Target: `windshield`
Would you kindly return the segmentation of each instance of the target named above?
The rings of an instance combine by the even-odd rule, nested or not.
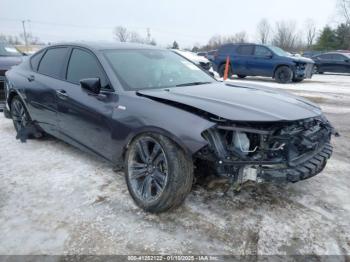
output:
[[[164,50],[140,49],[131,50],[127,49],[122,49],[120,50],[105,50],[104,53],[111,66],[126,90],[140,90],[145,89],[168,88],[177,86],[196,85],[215,82],[215,80],[195,65],[182,57],[170,51]]]
[[[5,44],[1,44],[0,42],[0,56],[21,56],[22,54],[14,47],[10,45]]]
[[[276,54],[279,56],[291,56],[291,54],[278,47],[274,46],[269,46],[270,50],[271,50]]]

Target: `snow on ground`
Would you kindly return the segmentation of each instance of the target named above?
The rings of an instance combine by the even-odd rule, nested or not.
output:
[[[333,140],[335,153],[323,173],[309,180],[284,186],[260,185],[255,188],[247,188],[237,195],[229,194],[223,196],[221,187],[210,190],[196,185],[184,204],[177,210],[159,215],[147,214],[135,206],[128,193],[122,173],[113,172],[111,166],[64,143],[52,138],[33,140],[22,143],[15,139],[15,132],[11,121],[0,117],[0,254],[191,254],[233,254],[237,255],[274,254],[350,254],[350,115],[350,76],[321,75],[299,84],[280,85],[261,78],[251,78],[231,81],[262,84],[289,91],[309,98],[319,103],[342,136]]]

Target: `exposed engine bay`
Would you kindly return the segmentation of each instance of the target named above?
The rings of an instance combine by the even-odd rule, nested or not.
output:
[[[198,158],[209,161],[217,175],[229,178],[233,181],[243,180],[252,180],[258,182],[296,182],[313,176],[322,171],[332,153],[332,146],[329,144],[332,134],[337,134],[327,120],[322,116],[320,117],[290,122],[240,124],[219,120],[215,127],[205,131],[202,135],[208,142],[208,146],[198,152]]]

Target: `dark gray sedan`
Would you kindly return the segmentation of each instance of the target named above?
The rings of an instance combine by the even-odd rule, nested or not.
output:
[[[304,99],[270,89],[246,84],[232,84],[219,82],[187,59],[170,51],[144,45],[120,44],[63,44],[50,46],[40,51],[23,63],[7,72],[5,115],[13,119],[18,138],[24,141],[47,133],[104,159],[121,169],[125,170],[128,189],[136,204],[149,212],[161,212],[180,205],[190,191],[195,175],[213,175],[226,178],[232,183],[239,184],[246,181],[265,182],[296,182],[321,173],[332,153],[331,136],[334,130],[318,106]]]

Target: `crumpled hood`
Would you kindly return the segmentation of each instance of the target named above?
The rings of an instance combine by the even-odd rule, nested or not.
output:
[[[20,64],[24,59],[22,56],[0,56],[0,69],[3,70],[9,70],[12,66]]]
[[[279,92],[269,88],[253,85],[215,83],[204,85],[180,87],[166,89],[144,90],[137,91],[137,93],[152,99],[160,99],[164,102],[169,101],[175,102],[193,107],[232,121],[272,122],[277,121],[292,121],[319,116],[323,113],[319,107],[305,99],[283,92]],[[177,120],[181,125],[181,118]]]
[[[308,63],[314,64],[314,61],[311,59],[304,57],[297,57],[291,56],[293,57],[289,57],[293,59],[293,61],[297,62]]]

